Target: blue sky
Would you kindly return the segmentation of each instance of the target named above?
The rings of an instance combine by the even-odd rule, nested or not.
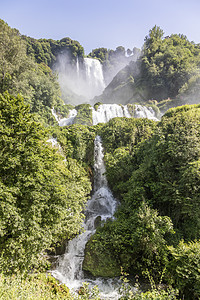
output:
[[[136,47],[141,48],[145,37],[154,25],[160,26],[167,36],[173,33],[180,33],[186,35],[191,42],[200,43],[200,0],[123,0],[32,0],[0,0],[0,18],[7,22],[9,26],[16,28],[23,34],[36,38],[45,38],[60,39],[64,37],[69,37],[80,42],[87,54],[93,49],[101,47],[105,47],[109,49],[114,49],[118,46],[124,46],[126,49]]]

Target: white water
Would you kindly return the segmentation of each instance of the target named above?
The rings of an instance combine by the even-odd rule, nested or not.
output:
[[[93,111],[93,125],[95,125],[99,123],[105,123],[109,121],[111,119],[117,117],[124,117],[131,118],[131,115],[128,110],[128,106],[126,104],[125,106],[116,104],[103,104],[98,107],[98,108],[96,112],[94,108]],[[154,110],[150,107],[146,107],[141,105],[135,105],[135,112],[134,117],[137,118],[146,118],[154,120],[158,120],[155,115],[155,114]]]
[[[107,181],[105,175],[105,167],[103,159],[103,150],[101,140],[99,136],[97,136],[94,145],[94,155],[95,159],[94,170],[95,174],[94,183],[94,193],[91,199],[88,201],[85,213],[86,218],[83,227],[84,225],[85,232],[74,238],[73,240],[69,241],[66,251],[63,257],[59,260],[57,269],[51,273],[63,283],[64,283],[71,289],[78,291],[84,282],[89,282],[91,286],[98,285],[102,299],[118,299],[118,294],[113,280],[111,279],[107,280],[100,278],[93,280],[84,277],[84,274],[82,270],[82,263],[84,259],[84,252],[85,246],[90,237],[95,231],[95,220],[100,217],[102,221],[104,221],[109,218],[113,218],[113,215],[116,208],[116,201],[113,196],[107,185]]]
[[[99,60],[90,58],[84,58],[85,71],[86,75],[86,87],[84,88],[88,89],[88,95],[89,99],[90,99],[101,94],[105,88],[105,85],[103,73],[102,66]]]
[[[77,95],[81,96],[82,102],[91,100],[95,96],[97,96],[101,94],[105,88],[104,76],[103,75],[102,65],[99,60],[91,58],[86,58],[79,60],[79,58],[76,59],[76,62],[73,66],[70,62],[70,58],[67,53],[63,53],[58,56],[57,61],[54,67],[55,70],[58,74],[58,80],[61,87],[62,92],[67,95],[71,91]]]
[[[74,123],[74,120],[77,114],[77,110],[75,109],[73,109],[69,111],[69,113],[68,118],[63,118],[59,120],[59,126],[73,125],[72,124]]]
[[[77,56],[76,69],[76,70],[78,78],[79,78],[80,74],[80,68],[79,63],[79,59]]]
[[[93,125],[97,125],[99,123],[105,123],[109,121],[111,119],[117,117],[125,117],[130,118],[132,117],[130,113],[129,114],[128,106],[126,105],[110,104],[101,104],[96,111],[92,106]],[[156,117],[155,111],[151,107],[147,107],[140,105],[135,105],[135,109],[134,116],[136,118],[146,118],[158,121]],[[52,113],[56,119],[59,125],[60,126],[64,126],[73,124],[75,118],[77,114],[77,113],[76,109],[74,109],[70,110],[68,118],[59,119],[54,110],[55,109],[52,109]]]
[[[93,125],[95,125],[99,123],[105,123],[109,121],[111,119],[115,117],[125,117],[130,118],[131,116],[128,110],[127,106],[124,106],[116,104],[103,104],[98,107],[97,112],[94,108],[93,111]]]
[[[157,120],[155,112],[152,107],[148,107],[140,105],[135,105],[135,118],[146,118],[158,121],[158,118]]]
[[[58,147],[60,150],[60,146],[59,143],[58,143],[56,138],[51,138],[47,140],[47,142],[52,144],[53,147]]]

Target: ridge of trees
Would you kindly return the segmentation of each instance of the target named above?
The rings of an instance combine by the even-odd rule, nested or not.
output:
[[[186,104],[194,104],[200,102],[200,46],[188,40],[186,36],[181,34],[175,34],[165,37],[162,29],[158,26],[154,26],[149,32],[145,39],[141,54],[139,58],[136,62],[131,62],[117,74],[106,88],[102,95],[96,97],[96,101],[105,102],[109,100],[112,103],[120,103],[124,104],[131,103],[139,103],[144,104],[151,99],[156,100],[158,106],[162,111],[166,111],[170,107]],[[118,80],[122,75],[122,81]]]

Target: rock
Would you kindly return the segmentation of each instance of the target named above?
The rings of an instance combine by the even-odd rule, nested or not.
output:
[[[90,272],[93,276],[106,277],[115,277],[120,276],[121,272],[121,268],[116,259],[109,249],[98,249],[97,244],[98,243],[94,243],[95,235],[93,235],[87,243],[85,249],[85,255],[83,263],[83,270],[86,271]]]

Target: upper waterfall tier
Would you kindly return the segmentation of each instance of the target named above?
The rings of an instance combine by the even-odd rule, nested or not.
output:
[[[90,99],[93,98],[93,97],[101,94],[105,88],[105,85],[103,73],[102,66],[99,60],[90,58],[84,58],[84,62],[86,75],[86,81],[87,85],[86,88],[88,88]]]
[[[63,95],[70,95],[70,91],[75,95],[81,99],[89,100],[101,94],[105,88],[104,76],[103,74],[102,65],[99,60],[91,58],[83,58],[79,59],[77,56],[76,63],[72,64],[69,57],[67,53],[63,53],[58,56],[57,61],[54,67],[55,70],[58,74],[58,78],[61,88]]]

